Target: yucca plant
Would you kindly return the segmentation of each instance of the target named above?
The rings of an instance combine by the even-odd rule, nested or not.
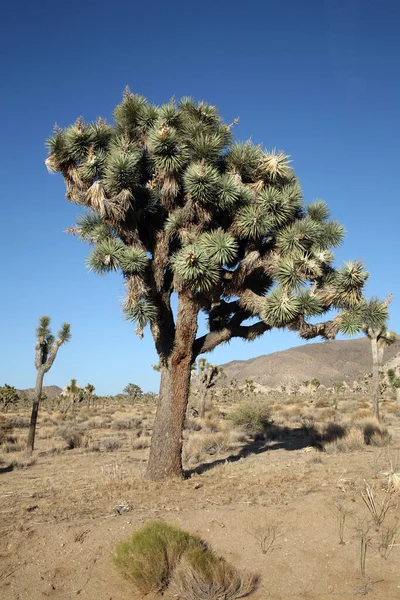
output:
[[[219,379],[225,375],[222,367],[211,364],[203,357],[198,360],[192,371],[192,375],[197,381],[199,389],[199,417],[204,418],[206,409],[206,402],[208,393],[216,384]]]
[[[112,126],[102,119],[86,124],[81,117],[73,126],[55,130],[48,142],[49,155],[46,161],[48,170],[63,174],[68,199],[87,210],[70,231],[93,246],[87,266],[96,273],[121,272],[127,292],[124,310],[126,317],[137,324],[136,332],[142,337],[145,326],[149,324],[158,355],[161,378],[159,404],[154,426],[147,476],[155,480],[182,474],[182,431],[187,405],[192,366],[199,356],[234,338],[251,341],[274,328],[288,328],[306,339],[316,338],[333,339],[340,329],[343,317],[361,301],[367,274],[361,262],[350,262],[339,268],[334,267],[332,249],[340,245],[344,236],[343,226],[329,219],[329,208],[320,199],[305,207],[301,188],[288,157],[281,151],[267,150],[250,142],[240,143],[233,141],[233,124],[225,125],[214,106],[187,98],[157,107],[127,89],[120,104],[116,107]],[[207,315],[209,331],[197,337],[199,312]],[[177,295],[178,311],[172,310],[172,294]],[[317,320],[332,310],[337,313],[327,320]]]
[[[396,399],[399,403],[400,399],[400,377],[393,368],[389,368],[387,372],[387,377],[388,375],[389,382],[395,392],[396,398]]]
[[[70,326],[68,323],[64,323],[57,335],[56,339],[51,332],[50,325],[50,319],[47,315],[39,318],[39,324],[36,330],[36,339],[35,366],[37,370],[37,374],[35,392],[32,409],[27,444],[27,450],[31,452],[34,450],[34,445],[37,419],[40,401],[42,397],[42,392],[44,376],[51,368],[57,355],[59,348],[71,339]]]
[[[389,317],[388,307],[392,298],[391,294],[384,300],[374,297],[368,301],[364,300],[345,314],[342,321],[341,330],[347,334],[353,334],[361,331],[367,336],[371,343],[372,361],[372,396],[373,414],[380,421],[379,400],[380,395],[379,374],[380,368],[383,362],[383,356],[385,348],[395,342],[397,337],[394,331],[388,331],[387,324]]]

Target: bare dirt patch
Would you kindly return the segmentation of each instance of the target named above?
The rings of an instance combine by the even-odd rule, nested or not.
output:
[[[117,575],[110,557],[117,543],[149,520],[162,519],[202,537],[234,566],[261,574],[261,586],[253,597],[261,599],[305,598],[319,600],[334,598],[346,599],[368,594],[375,598],[399,599],[400,535],[385,538],[386,527],[396,530],[398,524],[400,491],[393,490],[390,509],[381,529],[376,528],[363,498],[367,481],[378,502],[400,468],[400,420],[387,411],[388,429],[392,439],[341,451],[341,446],[324,451],[313,443],[312,428],[303,421],[308,406],[302,406],[299,414],[283,403],[272,416],[276,422],[264,436],[249,436],[226,417],[235,407],[224,407],[224,416],[216,410],[196,427],[189,427],[185,433],[187,480],[153,484],[143,480],[153,410],[146,406],[107,407],[76,415],[58,424],[56,413],[42,413],[38,428],[37,445],[33,462],[20,451],[0,452],[0,597],[8,600],[54,598],[64,600],[79,596],[88,600],[119,600],[142,597]],[[71,450],[60,432],[65,426],[79,435],[80,443]],[[27,430],[15,429],[7,435],[16,437],[15,444],[23,441]],[[361,536],[366,539],[365,572],[362,576]],[[326,406],[313,411],[323,415]],[[27,417],[22,413],[6,417]]]

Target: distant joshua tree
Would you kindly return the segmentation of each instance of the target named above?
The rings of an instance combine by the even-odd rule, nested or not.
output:
[[[387,330],[387,323],[389,316],[388,307],[392,298],[391,294],[383,301],[375,296],[371,300],[361,303],[345,316],[342,323],[342,332],[350,334],[357,333],[361,331],[368,337],[371,343],[372,359],[372,396],[373,412],[376,418],[380,420],[379,408],[380,382],[379,372],[383,361],[383,355],[385,348],[395,342],[396,338],[395,332]]]
[[[392,386],[395,391],[396,395],[396,399],[399,403],[400,401],[400,376],[397,375],[395,369],[391,368],[392,369],[388,369],[387,373],[390,385]]]
[[[15,387],[6,384],[0,388],[0,407],[2,411],[7,412],[8,408],[19,401],[19,395]]]
[[[139,399],[143,397],[143,392],[141,388],[136,384],[130,383],[124,388],[123,393],[128,395],[131,400],[134,401]]]
[[[199,391],[200,395],[199,406],[199,416],[203,419],[206,409],[206,402],[209,391],[211,389],[215,386],[218,379],[222,377],[224,373],[222,367],[210,364],[205,358],[200,358],[197,363],[197,371],[195,367],[193,372],[199,384]]]
[[[36,344],[35,365],[37,372],[36,384],[29,429],[27,445],[27,450],[32,452],[34,448],[34,444],[38,411],[42,393],[44,375],[49,371],[53,364],[57,355],[59,348],[71,339],[70,328],[70,324],[64,323],[57,335],[57,340],[52,334],[50,328],[50,317],[46,316],[42,316],[39,321],[39,325],[36,330],[36,336],[37,340]]]

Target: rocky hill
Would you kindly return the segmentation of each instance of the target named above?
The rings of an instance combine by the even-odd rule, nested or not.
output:
[[[369,340],[364,337],[359,339],[316,343],[310,343],[297,347],[247,360],[232,361],[222,365],[227,376],[224,385],[235,377],[239,381],[250,379],[263,387],[276,388],[287,386],[298,385],[305,381],[318,378],[322,384],[328,387],[335,381],[346,381],[350,386],[355,381],[361,381],[367,373],[371,372],[371,352]],[[394,344],[386,348],[384,356],[384,363],[389,363],[391,367],[396,362],[396,357],[400,357],[400,336]]]
[[[57,386],[52,385],[50,386],[44,386],[43,389],[43,393],[45,393],[48,398],[54,398],[60,395],[63,389]],[[21,390],[17,390],[20,395],[25,397],[30,400],[34,397],[35,393],[35,388],[29,388],[27,389]]]

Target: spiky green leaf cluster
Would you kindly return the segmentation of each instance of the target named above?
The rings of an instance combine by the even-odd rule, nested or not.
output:
[[[126,319],[137,323],[142,330],[147,324],[152,322],[156,318],[157,314],[157,310],[153,303],[147,298],[142,297],[138,299],[133,305],[134,306],[124,307],[124,314]]]
[[[175,254],[171,261],[174,271],[180,280],[191,289],[205,292],[210,290],[218,283],[220,276],[220,271],[216,260],[211,258],[208,252],[203,248],[201,244],[189,244]]]
[[[127,312],[140,326],[156,318],[155,306],[173,292],[189,289],[195,294],[199,307],[206,312],[212,330],[243,322],[239,318],[256,314],[272,325],[281,327],[319,316],[332,309],[346,312],[343,325],[349,332],[356,330],[348,315],[360,304],[367,275],[361,263],[349,263],[336,270],[333,265],[333,249],[342,243],[345,228],[330,218],[328,206],[320,199],[304,207],[302,190],[287,155],[281,150],[268,150],[251,142],[239,143],[234,140],[233,125],[225,125],[215,106],[188,97],[157,106],[127,89],[120,104],[116,107],[112,125],[101,119],[88,124],[81,118],[65,129],[56,128],[48,142],[49,156],[46,163],[50,171],[63,173],[69,200],[89,209],[72,231],[94,246],[87,262],[88,269],[99,274],[121,270],[127,285]],[[230,299],[236,308],[231,312],[225,312],[224,301]]]

